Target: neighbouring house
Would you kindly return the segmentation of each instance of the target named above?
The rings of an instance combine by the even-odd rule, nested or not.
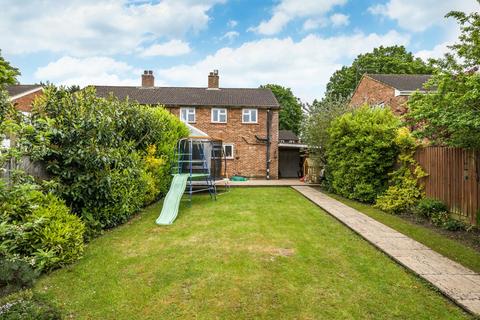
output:
[[[10,85],[5,88],[9,96],[9,99],[13,104],[18,111],[27,116],[29,116],[32,109],[32,105],[35,98],[43,93],[43,87],[40,85],[31,85],[20,84],[16,85]],[[10,148],[12,144],[12,137],[8,137],[1,140],[0,147],[5,148]]]
[[[270,89],[256,88],[223,88],[219,86],[219,75],[217,70],[208,74],[208,87],[155,87],[153,72],[146,70],[141,77],[141,86],[95,86],[98,96],[107,97],[110,93],[122,100],[128,98],[141,104],[150,105],[162,105],[189,125],[191,131],[205,133],[213,139],[222,140],[226,159],[228,176],[239,175],[254,178],[267,178],[278,179],[279,150],[278,145],[279,138],[278,119],[280,106]]]
[[[410,95],[417,91],[425,92],[424,85],[431,77],[431,75],[387,74],[364,74],[361,79],[350,101],[351,106],[357,107],[366,103],[374,107],[390,107],[393,113],[400,116],[407,112],[407,102]]]
[[[6,87],[8,93],[11,101],[17,109],[23,113],[30,113],[31,111],[33,102],[35,98],[43,93],[43,86],[35,84],[31,85],[19,84],[17,85],[10,85]]]
[[[279,150],[279,178],[298,178],[303,177],[303,164],[305,160],[305,152],[307,148],[307,144],[302,144],[299,138],[293,131],[287,130],[279,130],[279,142],[278,146]]]

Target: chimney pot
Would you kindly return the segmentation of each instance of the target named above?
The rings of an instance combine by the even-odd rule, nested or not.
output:
[[[141,77],[141,86],[144,87],[154,87],[154,78],[153,71],[151,70],[145,70]]]
[[[218,70],[214,70],[214,71],[209,73],[208,80],[208,89],[219,89],[219,75]]]

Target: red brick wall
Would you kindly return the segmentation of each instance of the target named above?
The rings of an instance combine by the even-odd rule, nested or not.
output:
[[[266,127],[267,117],[267,110],[263,109],[258,109],[258,120],[256,124],[246,124],[242,123],[242,108],[227,108],[227,123],[211,123],[211,107],[196,107],[196,122],[189,124],[203,131],[213,138],[222,140],[226,144],[234,144],[234,159],[227,159],[227,172],[228,176],[239,175],[255,178],[265,178],[266,174],[266,145],[256,140],[255,135],[265,139],[267,132]],[[270,156],[271,160],[270,171],[270,175],[272,179],[278,179],[278,111],[274,110],[272,116],[272,129],[271,133],[272,143],[270,147]],[[180,108],[169,107],[168,109],[174,114],[178,116]]]
[[[396,115],[402,115],[406,113],[407,109],[406,103],[408,99],[408,96],[399,96],[395,97],[395,90],[391,87],[381,83],[368,77],[364,76],[358,86],[357,89],[351,99],[350,104],[356,107],[360,106],[366,103],[373,106],[383,102],[385,106],[389,106]]]
[[[44,91],[41,90],[37,91],[21,97],[12,101],[16,108],[16,109],[20,111],[31,112],[33,102],[37,96],[42,95]]]

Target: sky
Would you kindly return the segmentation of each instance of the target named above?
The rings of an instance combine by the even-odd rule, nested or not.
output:
[[[0,43],[1,55],[21,70],[20,83],[49,82],[60,85],[140,85],[140,76],[143,70],[153,70],[156,86],[185,86],[206,87],[208,73],[215,69],[219,70],[221,87],[257,87],[262,84],[273,83],[291,88],[294,94],[306,102],[321,98],[332,73],[344,65],[349,65],[357,55],[382,45],[404,45],[407,49],[423,59],[442,56],[458,38],[459,30],[454,20],[443,18],[451,9],[467,12],[480,11],[480,4],[475,0],[262,0],[163,0],[159,1],[135,0],[0,0],[2,11],[0,15]]]

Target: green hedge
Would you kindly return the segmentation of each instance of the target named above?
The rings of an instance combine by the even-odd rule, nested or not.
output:
[[[30,138],[32,154],[37,159],[46,162],[48,172],[58,184],[57,193],[87,224],[89,235],[94,235],[102,229],[111,228],[124,222],[144,205],[158,198],[161,194],[166,192],[171,179],[170,174],[170,163],[177,140],[189,134],[188,130],[180,120],[162,107],[142,106],[134,102],[118,100],[112,96],[107,99],[97,97],[94,88],[89,88],[73,93],[63,89],[51,86],[46,89],[43,97],[35,103],[33,115],[34,134]],[[37,136],[47,137],[46,141],[36,139]]]
[[[364,106],[354,111],[347,113],[333,120],[329,129],[329,141],[327,152],[328,174],[333,191],[348,198],[373,203],[376,197],[384,192],[387,186],[388,178],[388,173],[393,168],[398,151],[394,141],[400,122],[389,109],[376,109]]]

